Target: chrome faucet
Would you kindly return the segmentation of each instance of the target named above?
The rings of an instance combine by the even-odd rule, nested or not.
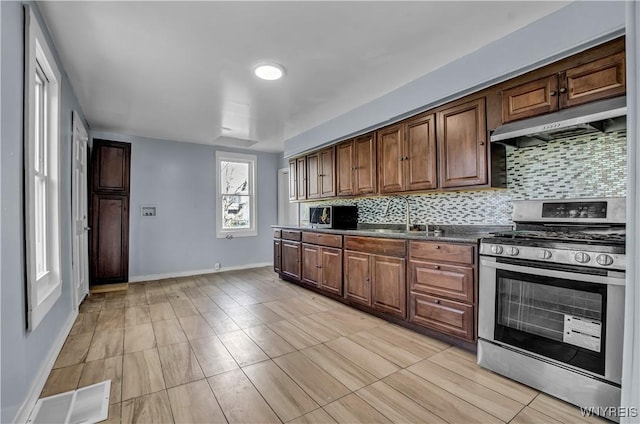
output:
[[[385,216],[389,213],[388,212],[391,202],[394,198],[398,198],[404,200],[406,204],[406,224],[405,228],[407,232],[411,230],[410,215],[410,203],[408,198],[407,197],[397,196],[393,196],[395,197],[390,197],[385,208],[384,214]]]

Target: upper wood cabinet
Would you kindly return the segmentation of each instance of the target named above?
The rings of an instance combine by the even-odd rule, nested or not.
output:
[[[487,142],[485,98],[483,97],[437,112],[437,130],[439,174],[441,187],[446,188],[482,185],[487,184],[487,161],[488,157]]]
[[[529,81],[502,91],[502,122],[505,123],[556,111],[561,108],[570,107],[606,98],[624,95],[626,91],[625,62],[625,55],[622,51],[599,59]]]
[[[306,157],[307,165],[307,199],[334,197],[336,194],[336,187],[334,175],[335,155],[335,146],[330,148],[317,152]]]
[[[371,194],[376,192],[377,171],[376,170],[376,140],[373,132],[339,144],[336,151],[337,175],[337,196],[346,196],[364,194]]]
[[[297,160],[292,158],[289,162],[289,200],[294,201],[298,199],[297,190]]]
[[[412,191],[433,189],[437,187],[436,158],[435,114],[429,114],[418,116],[378,131],[377,135],[379,172],[379,193],[392,193],[404,191]]]
[[[129,194],[130,174],[130,164],[131,144],[127,143],[95,139],[94,142],[92,168],[92,187],[94,191],[98,191],[104,193],[112,193]]]
[[[307,185],[306,157],[303,157],[296,159],[296,173],[297,195],[297,200],[305,200],[307,197],[307,193],[306,189]]]

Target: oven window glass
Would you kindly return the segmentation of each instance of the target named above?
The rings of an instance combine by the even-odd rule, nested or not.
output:
[[[497,277],[496,308],[496,338],[515,346],[600,374],[604,374],[604,358],[605,324],[606,286],[576,281],[560,280],[505,271],[499,271]]]

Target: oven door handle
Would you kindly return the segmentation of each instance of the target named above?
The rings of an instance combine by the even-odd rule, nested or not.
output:
[[[516,272],[530,274],[534,274],[541,276],[571,280],[577,280],[601,284],[625,286],[625,272],[608,271],[608,276],[603,276],[562,271],[528,267],[501,262],[498,262],[494,259],[481,258],[480,263],[481,267],[487,267]]]

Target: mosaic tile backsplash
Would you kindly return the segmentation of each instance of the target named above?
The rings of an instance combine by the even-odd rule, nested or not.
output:
[[[518,149],[507,147],[507,189],[470,190],[406,195],[410,202],[411,224],[464,225],[511,225],[512,205],[514,200],[626,196],[626,130],[605,134],[597,134],[552,141],[541,145]],[[359,223],[405,223],[406,203],[394,195],[353,199],[337,199],[301,204],[301,224],[309,224],[308,207],[332,204],[339,205],[359,205]]]

